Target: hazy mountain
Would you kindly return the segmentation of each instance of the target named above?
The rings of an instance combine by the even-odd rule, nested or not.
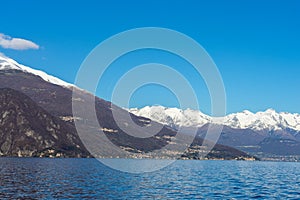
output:
[[[19,64],[15,61],[9,58],[0,55],[0,88],[9,88],[14,90],[5,89],[1,90],[4,100],[9,95],[14,106],[13,111],[22,108],[19,112],[13,112],[8,119],[7,110],[7,101],[0,102],[4,108],[0,112],[2,117],[1,134],[1,144],[5,148],[1,150],[3,156],[15,155],[32,156],[49,156],[48,151],[56,157],[58,153],[63,152],[63,156],[88,156],[85,149],[82,145],[75,128],[74,121],[76,120],[91,142],[98,148],[105,149],[104,153],[96,155],[102,157],[116,157],[121,155],[112,152],[113,146],[106,142],[98,139],[97,134],[100,134],[99,127],[95,126],[96,122],[80,118],[74,118],[72,112],[72,92],[76,93],[78,98],[74,99],[78,104],[82,112],[89,114],[95,108],[86,108],[85,105],[90,103],[95,100],[95,107],[96,113],[101,129],[114,145],[126,151],[135,153],[135,157],[143,157],[145,153],[160,149],[168,144],[178,145],[182,142],[172,140],[177,133],[174,129],[167,126],[162,126],[162,129],[155,135],[149,138],[138,138],[127,134],[118,126],[114,120],[112,110],[121,119],[124,126],[131,123],[124,118],[129,112],[116,106],[57,78],[40,71]],[[206,156],[208,158],[242,159],[251,157],[246,154],[233,148],[220,145],[216,145],[211,153]],[[199,138],[194,141],[191,148],[186,151],[184,158],[204,159],[199,152],[204,151],[201,147],[203,141]],[[130,115],[133,121],[140,126],[147,126],[151,129],[160,124],[143,117],[139,117],[131,113]],[[142,130],[129,126],[126,130],[137,135],[144,133]],[[165,151],[164,158],[173,158],[179,156],[174,152]],[[17,123],[16,119],[24,118],[24,123]],[[125,158],[127,154],[122,155]]]

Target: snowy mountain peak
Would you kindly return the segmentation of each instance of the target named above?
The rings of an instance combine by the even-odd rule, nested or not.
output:
[[[253,115],[253,113],[248,110],[245,110],[241,112],[244,114],[247,115]]]
[[[53,84],[59,85],[65,87],[74,87],[74,85],[61,80],[61,79],[55,77],[47,74],[44,72],[39,70],[33,69],[29,67],[23,65],[10,58],[9,58],[4,55],[0,53],[0,70],[17,70],[29,73],[36,75],[40,77],[44,80]]]
[[[270,108],[266,110],[265,113],[272,114],[276,114],[277,113],[274,109]]]
[[[177,108],[169,108],[161,106],[146,106],[146,107],[139,109],[135,108],[133,109],[129,109],[130,112],[136,115],[146,117],[166,125],[170,126],[174,128],[177,128],[181,126],[201,126],[211,120],[209,116],[207,116],[199,111],[188,109],[184,110]]]
[[[257,131],[275,131],[279,130],[288,129],[295,130],[296,132],[300,131],[300,114],[293,114],[284,112],[278,113],[273,109],[267,109],[266,111],[262,112],[253,113],[247,110],[241,111],[243,112],[233,113],[221,118],[214,118],[204,114],[200,111],[194,110],[189,109],[183,110],[176,108],[168,108],[160,106],[147,106],[140,109],[129,109],[129,111],[136,115],[146,117],[158,122],[168,125],[172,127],[177,128],[181,126],[190,127],[188,126],[196,127],[200,127],[208,123],[222,124],[228,126],[232,128],[241,129],[251,129]]]
[[[0,70],[8,70],[12,69],[17,70],[22,70],[22,69],[19,65],[18,67],[18,63],[15,61],[11,59],[4,56],[5,55],[0,54]]]

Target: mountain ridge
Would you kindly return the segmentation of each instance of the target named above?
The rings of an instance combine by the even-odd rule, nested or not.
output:
[[[54,76],[48,74],[40,70],[37,70],[26,66],[21,64],[14,60],[8,57],[1,53],[0,54],[0,70],[17,70],[33,74],[38,76],[44,80],[53,84],[58,85],[65,87],[76,87],[76,86],[70,83],[68,83]]]

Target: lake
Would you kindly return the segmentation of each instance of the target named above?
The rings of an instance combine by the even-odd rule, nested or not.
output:
[[[0,199],[61,199],[72,198],[79,199],[83,198],[112,199],[222,199],[247,199],[251,198],[262,199],[270,198],[275,199],[300,199],[300,163],[285,162],[213,161],[181,160],[174,163],[158,171],[147,173],[134,174],[117,171],[105,166],[95,159],[59,159],[37,158],[0,158]],[[120,165],[126,165],[126,160],[119,159]]]

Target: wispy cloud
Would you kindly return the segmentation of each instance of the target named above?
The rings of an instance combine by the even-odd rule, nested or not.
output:
[[[9,36],[2,33],[0,33],[0,45],[2,48],[18,50],[36,49],[37,49],[41,48],[35,43],[31,41],[25,39],[19,38],[13,38]]]

